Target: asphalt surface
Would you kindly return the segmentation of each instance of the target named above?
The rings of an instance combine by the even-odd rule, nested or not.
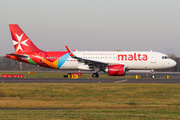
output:
[[[3,83],[165,83],[174,84],[178,84],[180,83],[180,79],[142,79],[144,78],[140,79],[32,79],[16,78],[0,78],[0,82]]]
[[[167,72],[169,73],[163,72],[155,73],[156,77],[155,79],[150,78],[150,75],[152,74],[147,73],[137,73],[133,72],[134,73],[127,73],[127,75],[141,75],[141,79],[50,79],[46,78],[42,79],[34,79],[16,78],[1,78],[0,76],[0,83],[162,83],[175,84],[179,84],[180,82],[180,73],[174,72]],[[166,77],[164,76],[169,75],[170,77],[170,79],[165,79]],[[148,78],[147,75],[147,74],[148,74]]]

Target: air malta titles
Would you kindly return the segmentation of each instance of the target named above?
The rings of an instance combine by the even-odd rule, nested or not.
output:
[[[147,61],[148,57],[146,54],[142,54],[138,53],[140,54],[135,53],[133,54],[118,54],[118,60],[121,61],[119,60],[124,61],[122,60],[128,61],[126,60],[130,61],[134,61],[132,60],[137,61]]]

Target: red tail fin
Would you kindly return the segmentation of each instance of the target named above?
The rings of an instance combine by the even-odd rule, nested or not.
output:
[[[36,47],[33,43],[21,29],[17,24],[9,24],[10,30],[12,37],[13,42],[15,50],[16,53],[19,54],[23,54],[27,52],[37,52],[42,51]]]

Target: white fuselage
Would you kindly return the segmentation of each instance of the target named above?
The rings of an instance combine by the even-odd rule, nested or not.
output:
[[[172,67],[176,65],[176,62],[173,60],[167,57],[168,56],[162,53],[149,51],[90,51],[92,52],[86,51],[76,51],[72,53],[78,57],[89,60],[97,61],[109,64],[109,65],[114,64],[124,64],[127,70],[146,70],[159,69],[163,69]],[[69,55],[68,57],[60,58],[61,59],[67,59],[65,62],[59,69],[77,69],[88,70],[88,66],[83,63],[78,62],[77,60],[72,58]]]

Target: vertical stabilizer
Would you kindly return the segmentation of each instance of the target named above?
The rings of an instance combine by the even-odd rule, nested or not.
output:
[[[12,37],[14,48],[16,53],[18,54],[22,54],[30,52],[40,52],[41,50],[36,47],[33,43],[28,37],[21,29],[17,24],[9,24],[10,30]]]

